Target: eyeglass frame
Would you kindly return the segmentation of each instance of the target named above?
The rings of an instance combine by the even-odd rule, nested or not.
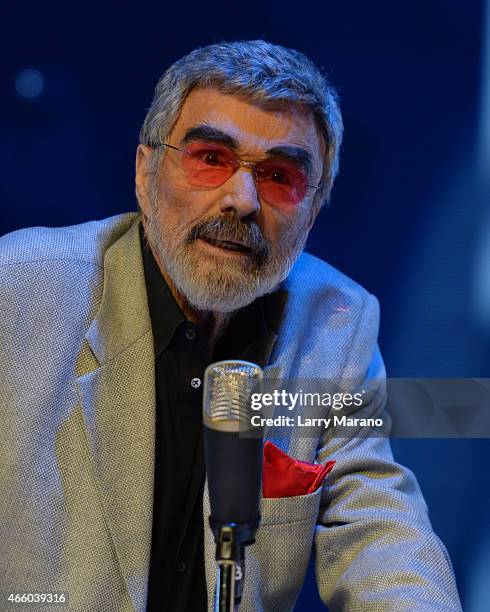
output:
[[[235,160],[236,158],[237,165],[231,176],[229,178],[240,168],[245,168],[250,169],[255,179],[256,176],[256,166],[263,162],[251,162],[241,159],[238,155],[234,154]],[[167,143],[161,143],[157,145],[151,145],[151,148],[167,147],[171,149],[179,151],[183,153],[189,154],[188,151]],[[321,179],[317,186],[306,184],[305,182],[304,187],[310,188],[316,190],[320,189],[322,186],[322,181]],[[224,184],[228,179],[227,179],[221,184]]]

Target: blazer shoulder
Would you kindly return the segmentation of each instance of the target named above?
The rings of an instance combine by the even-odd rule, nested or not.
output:
[[[332,298],[339,298],[343,296],[351,302],[361,302],[372,301],[377,303],[377,299],[361,285],[328,263],[309,253],[303,252],[293,267],[287,279],[288,288],[297,294],[311,297],[314,295]]]
[[[137,217],[137,213],[125,213],[108,218],[60,228],[40,227],[27,228],[15,231],[0,237],[0,266],[7,266],[40,262],[48,264],[56,261],[79,262],[90,263],[97,266],[102,266],[105,252],[109,246],[128,230]]]
[[[296,262],[277,295],[282,298],[284,306],[277,328],[278,338],[273,354],[274,366],[280,368],[283,377],[293,376],[298,379],[305,378],[323,378],[333,380],[343,380],[350,385],[364,377],[369,368],[376,350],[380,316],[378,300],[359,284],[329,264],[308,253],[303,253]]]

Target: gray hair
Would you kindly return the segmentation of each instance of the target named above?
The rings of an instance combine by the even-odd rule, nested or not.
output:
[[[158,81],[151,106],[148,111],[139,135],[140,143],[156,148],[156,162],[162,158],[164,147],[158,147],[166,141],[179,116],[186,96],[194,87],[213,87],[223,93],[242,96],[246,99],[263,106],[282,104],[304,105],[312,111],[326,144],[326,151],[323,168],[322,187],[317,191],[316,201],[320,204],[329,199],[334,179],[338,172],[340,147],[342,139],[343,125],[336,91],[312,61],[300,52],[261,40],[254,41],[224,42],[196,49],[170,66]]]

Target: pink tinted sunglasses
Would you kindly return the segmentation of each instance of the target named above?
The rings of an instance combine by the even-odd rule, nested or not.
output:
[[[277,157],[272,157],[256,163],[245,161],[238,156],[226,146],[207,142],[193,142],[183,149],[165,143],[161,145],[181,153],[181,167],[189,183],[194,186],[208,188],[214,188],[222,185],[240,168],[249,168],[253,174],[258,194],[268,203],[276,206],[295,205],[301,202],[310,188],[317,190],[321,187],[321,183],[316,186],[308,184],[307,176],[303,170],[293,161]]]

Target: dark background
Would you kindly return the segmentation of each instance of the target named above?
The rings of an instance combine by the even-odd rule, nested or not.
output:
[[[490,377],[490,218],[488,207],[490,96],[490,60],[486,54],[485,1],[335,2],[208,3],[96,3],[90,0],[84,3],[19,3],[2,12],[0,128],[0,234],[30,225],[67,225],[135,209],[133,166],[137,135],[157,79],[168,65],[195,47],[223,40],[262,38],[303,51],[324,68],[340,92],[345,125],[345,140],[340,171],[330,208],[323,210],[311,235],[308,249],[341,269],[378,296],[382,309],[381,345],[390,377]],[[446,544],[453,560],[465,612],[489,611],[490,532],[488,483],[490,440],[466,440],[395,440],[393,446],[397,458],[415,471],[427,500],[434,528]],[[320,610],[311,573],[296,610]]]

